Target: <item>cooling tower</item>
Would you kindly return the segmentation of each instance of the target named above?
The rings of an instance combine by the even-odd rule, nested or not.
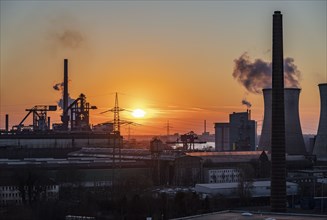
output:
[[[320,96],[321,105],[319,125],[315,143],[313,153],[314,154],[316,155],[318,160],[327,160],[327,83],[323,83],[325,84],[319,84]]]
[[[286,153],[292,155],[304,155],[307,153],[305,147],[304,139],[303,138],[299,115],[299,101],[300,89],[296,88],[285,88],[284,91],[285,115],[285,137]],[[264,119],[262,128],[261,137],[259,143],[259,149],[271,151],[271,121],[272,117],[271,113],[272,105],[272,89],[263,89],[264,101]]]

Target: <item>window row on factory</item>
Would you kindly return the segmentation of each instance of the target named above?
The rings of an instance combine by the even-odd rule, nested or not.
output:
[[[21,197],[21,194],[19,193],[0,193],[0,197],[3,198],[20,197]]]
[[[17,186],[0,186],[0,192],[3,191],[12,191],[19,190],[19,187]],[[46,190],[56,190],[58,186],[56,185],[46,185],[48,186],[44,186]],[[24,186],[24,189],[26,190],[29,188],[26,186]]]

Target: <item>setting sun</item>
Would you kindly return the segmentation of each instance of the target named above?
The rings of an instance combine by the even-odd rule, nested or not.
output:
[[[144,110],[140,109],[135,109],[134,111],[133,109],[132,115],[136,118],[141,118],[145,116],[146,112]]]

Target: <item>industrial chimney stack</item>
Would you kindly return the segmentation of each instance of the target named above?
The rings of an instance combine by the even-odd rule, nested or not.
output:
[[[285,149],[285,128],[284,105],[284,77],[283,54],[283,38],[282,15],[280,11],[275,11],[273,17],[273,34],[272,57],[272,112],[271,135],[271,160],[272,164],[271,177],[271,197],[270,201],[271,205],[271,210],[275,212],[286,212],[286,178]]]
[[[5,116],[5,129],[8,133],[9,129],[9,116],[7,113]]]
[[[327,161],[327,83],[323,83],[325,84],[319,84],[320,96],[321,104],[319,125],[317,134],[314,147],[313,154],[317,155],[317,160],[322,160]]]
[[[63,123],[63,128],[64,130],[68,130],[68,125],[69,119],[68,112],[67,107],[68,109],[68,59],[64,59],[64,82],[63,99],[63,113],[61,117],[62,117],[61,119]]]

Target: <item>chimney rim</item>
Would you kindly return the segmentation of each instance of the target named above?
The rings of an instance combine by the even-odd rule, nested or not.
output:
[[[301,88],[284,88],[284,90],[301,90]],[[262,91],[268,90],[272,90],[272,88],[263,88]],[[327,83],[326,84],[327,86]],[[320,85],[320,84],[319,83],[319,85]]]

